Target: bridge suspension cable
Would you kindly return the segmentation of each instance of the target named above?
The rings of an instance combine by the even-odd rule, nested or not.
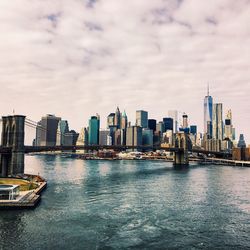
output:
[[[28,118],[26,118],[25,123],[25,125],[33,129],[37,129],[44,132],[47,132],[47,129],[43,126],[37,122],[34,121]],[[58,131],[56,131],[56,135],[60,136],[64,134]],[[83,143],[84,143],[84,140],[78,139],[78,142]]]

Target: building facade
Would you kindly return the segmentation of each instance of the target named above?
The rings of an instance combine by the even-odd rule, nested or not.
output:
[[[164,132],[168,130],[172,130],[173,132],[174,126],[173,119],[169,117],[165,117],[167,118],[163,118],[164,128]]]
[[[59,146],[65,145],[65,134],[69,132],[69,130],[68,121],[66,120],[61,120],[60,122],[59,120],[57,131],[57,136],[56,145]]]
[[[223,130],[223,108],[222,103],[216,103],[214,104],[213,105],[213,112],[212,129],[213,127],[212,138],[215,140],[221,140],[222,142],[224,133]]]
[[[154,131],[155,133],[156,129],[156,125],[157,121],[154,119],[148,119],[148,128]]]
[[[126,145],[129,146],[141,146],[142,144],[142,127],[138,126],[132,126],[127,128],[126,139]]]
[[[61,118],[54,115],[51,115],[49,114],[43,117],[42,117],[38,124],[36,128],[36,145],[39,146],[56,146],[57,138],[57,133],[58,123],[60,122]]]
[[[92,116],[89,120],[89,145],[98,145],[99,143],[99,134],[100,124],[100,120],[99,115],[95,115],[97,116]]]
[[[209,87],[208,89],[207,96],[205,96],[204,101],[204,134],[206,134],[207,138],[210,139],[212,138],[212,134],[213,130],[212,129],[213,111],[213,99],[209,94]]]
[[[139,126],[143,128],[147,128],[148,126],[148,112],[143,110],[137,110],[136,113],[136,126]]]

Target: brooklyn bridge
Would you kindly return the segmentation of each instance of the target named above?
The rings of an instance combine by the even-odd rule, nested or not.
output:
[[[34,122],[22,115],[14,115],[10,116],[3,116],[1,120],[2,126],[0,153],[0,175],[1,177],[20,175],[24,174],[25,168],[24,164],[25,160],[25,154],[39,152],[51,152],[69,150],[75,151],[78,150],[84,150],[93,151],[106,149],[118,151],[135,150],[143,151],[152,150],[154,151],[161,150],[174,153],[174,158],[173,165],[188,165],[189,161],[189,154],[194,153],[208,155],[212,155],[218,158],[231,158],[231,153],[218,152],[201,150],[202,149],[193,149],[189,139],[188,134],[184,133],[185,132],[176,133],[174,138],[174,147],[163,147],[159,145],[150,146],[131,146],[115,145],[109,146],[93,145],[71,146],[29,146],[25,145],[25,128],[28,127],[36,128]]]

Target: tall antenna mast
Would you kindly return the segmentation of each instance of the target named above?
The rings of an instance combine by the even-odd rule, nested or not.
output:
[[[209,84],[208,82],[207,89],[207,96],[209,96]]]

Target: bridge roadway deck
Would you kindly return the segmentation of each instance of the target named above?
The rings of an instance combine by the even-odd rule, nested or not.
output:
[[[25,153],[38,152],[54,151],[71,150],[104,150],[102,149],[113,150],[122,151],[130,149],[143,150],[165,150],[171,152],[183,152],[183,149],[177,148],[167,148],[156,146],[152,147],[154,148],[147,146],[124,146],[116,145],[118,146],[112,145],[113,146],[90,145],[87,145],[83,146],[51,146],[53,147],[47,146],[34,146],[36,147],[30,146],[25,146]]]
[[[24,147],[24,151],[25,153],[46,152],[54,151],[75,150],[104,150],[102,149],[113,150],[122,151],[130,149],[143,150],[163,150],[165,151],[179,153],[184,151],[184,149],[182,148],[169,148],[158,146],[149,147],[147,146],[114,146],[110,146],[90,145],[86,145],[84,146],[26,146]],[[191,153],[195,153],[207,155],[212,155],[221,158],[231,158],[233,154],[226,152],[221,152],[209,151],[198,149],[192,149],[188,151]],[[0,146],[0,154],[9,154],[13,151],[11,147],[4,147]]]

